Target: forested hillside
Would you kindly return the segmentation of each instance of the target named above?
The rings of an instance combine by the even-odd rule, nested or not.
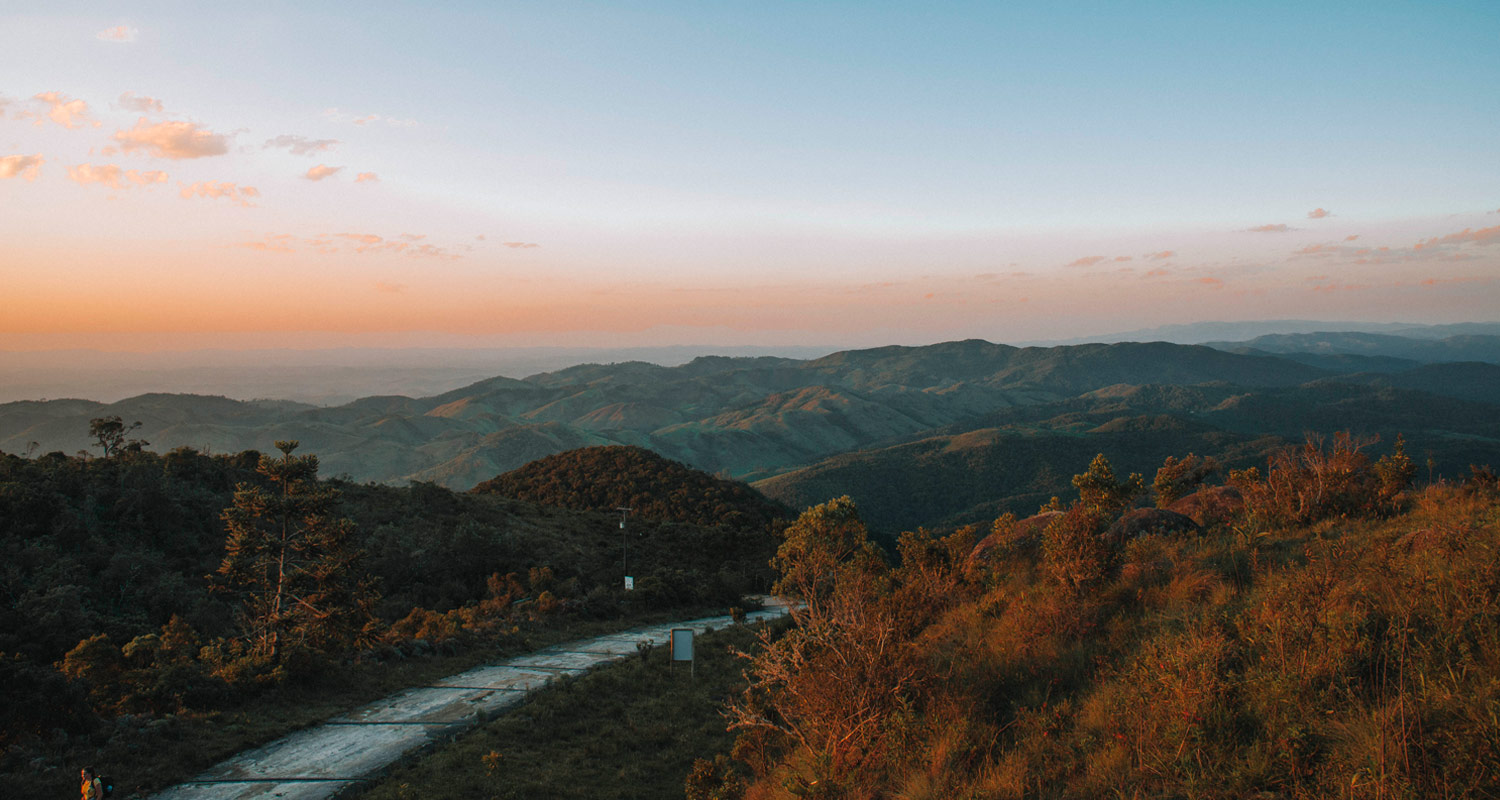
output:
[[[904,533],[894,563],[869,543],[860,508],[846,497],[810,508],[789,528],[777,556],[778,590],[805,602],[794,629],[749,659],[748,688],[729,705],[731,727],[740,734],[731,752],[699,761],[686,783],[689,800],[803,798],[1092,798],[1096,797],[1349,798],[1490,797],[1500,791],[1500,483],[1491,470],[1475,469],[1465,480],[1413,488],[1421,469],[1398,447],[1372,460],[1359,438],[1340,435],[1275,452],[1257,467],[1228,471],[1226,486],[1203,488],[1212,467],[1198,459],[1170,459],[1154,474],[1124,476],[1100,456],[1071,480],[1077,491],[1034,516],[1007,515],[949,533]]]
[[[138,435],[162,451],[185,445],[202,452],[233,453],[292,438],[320,456],[324,474],[403,485],[411,479],[462,491],[550,455],[592,446],[639,446],[696,469],[752,481],[785,476],[765,488],[796,504],[824,492],[831,459],[886,460],[896,445],[993,428],[991,462],[1015,458],[1028,465],[986,499],[964,492],[920,501],[921,514],[870,518],[879,527],[961,521],[975,504],[1014,496],[1022,504],[1035,492],[1056,492],[1039,463],[1037,435],[1100,439],[1092,448],[1123,462],[1153,460],[1162,453],[1121,450],[1103,434],[1141,415],[1177,417],[1175,424],[1235,443],[1271,436],[1296,441],[1306,429],[1407,436],[1415,453],[1439,474],[1457,475],[1471,463],[1500,462],[1494,364],[1437,362],[1484,355],[1485,335],[1428,339],[1385,336],[1312,334],[1282,353],[1148,342],[1019,348],[976,340],[846,351],[816,359],[703,357],[674,368],[639,362],[579,366],[522,379],[493,378],[431,398],[371,397],[326,409],[285,402],[153,394],[109,404],[72,400],[0,404],[0,450],[21,455],[85,449],[87,420],[111,415],[142,424]],[[840,490],[870,505],[855,482]],[[800,476],[820,476],[815,486],[796,488]],[[1237,453],[1227,450],[1212,454],[1229,463]],[[1206,447],[1185,440],[1175,447]]]
[[[770,506],[745,486],[731,487],[685,469],[656,474],[653,489],[665,493],[657,513],[631,520],[629,563],[636,590],[624,592],[619,514],[544,505],[490,493],[462,494],[425,482],[401,488],[320,478],[318,458],[303,453],[296,442],[277,442],[280,452],[212,456],[185,448],[153,453],[119,419],[96,419],[100,456],[0,456],[0,585],[8,601],[0,612],[0,682],[8,692],[0,718],[0,796],[38,796],[37,789],[105,751],[147,747],[163,727],[206,742],[197,754],[168,749],[134,764],[135,785],[157,778],[183,778],[217,747],[233,747],[247,734],[212,728],[220,714],[244,715],[268,735],[297,716],[283,707],[305,692],[328,697],[349,692],[348,671],[358,668],[377,687],[380,671],[416,657],[527,649],[529,641],[586,625],[622,625],[650,614],[732,606],[769,585],[768,560],[776,545]],[[710,518],[730,496],[757,506],[746,505]]]
[[[763,530],[777,520],[791,516],[787,507],[771,502],[743,483],[713,477],[645,449],[631,446],[604,446],[578,449],[543,458],[475,486],[472,493],[500,495],[547,506],[611,512],[626,508],[632,516],[658,520]]]

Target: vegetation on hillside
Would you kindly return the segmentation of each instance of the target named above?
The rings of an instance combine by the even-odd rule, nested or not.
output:
[[[637,590],[623,591],[618,515],[544,507],[494,495],[460,494],[426,483],[402,489],[321,479],[317,458],[296,453],[296,442],[280,442],[281,454],[208,455],[183,447],[162,455],[145,450],[120,420],[100,420],[98,448],[108,455],[0,456],[0,583],[10,602],[0,611],[0,682],[8,691],[0,719],[0,796],[32,796],[82,761],[102,761],[101,754],[134,750],[132,770],[153,780],[185,778],[224,751],[311,721],[303,709],[328,709],[326,702],[364,702],[395,688],[369,671],[399,673],[407,659],[441,657],[458,663],[470,653],[518,652],[563,632],[736,604],[745,593],[766,589],[775,539],[769,525],[713,526],[642,518],[631,525],[630,564]],[[201,741],[193,752],[163,747],[153,737],[166,730]],[[696,508],[704,502],[689,489],[669,494]],[[227,715],[246,721],[232,733],[213,723]],[[364,674],[361,687],[337,677]]]
[[[608,511],[629,508],[632,515],[650,519],[736,528],[765,528],[777,520],[790,515],[786,508],[770,501],[743,483],[717,478],[661,456],[644,448],[632,446],[598,446],[581,448],[542,458],[482,483],[472,489],[475,494],[496,494],[542,505],[583,510]]]
[[[856,506],[846,498],[809,509],[789,528],[777,558],[779,589],[805,602],[791,631],[748,658],[748,688],[728,708],[738,737],[730,758],[699,761],[689,798],[1323,797],[1391,798],[1494,796],[1500,789],[1500,486],[1490,471],[1477,468],[1465,483],[1411,488],[1418,469],[1399,444],[1379,460],[1366,455],[1367,441],[1344,435],[1277,452],[1264,467],[1230,471],[1231,486],[1198,490],[1168,505],[1198,513],[1196,520],[1161,509],[1126,509],[1151,500],[1143,476],[1118,477],[1102,457],[1074,479],[1080,498],[1033,521],[1009,516],[942,535],[919,530],[902,535],[894,567],[869,543]],[[1154,484],[1171,495],[1213,474],[1195,458],[1165,462]],[[1145,518],[1179,522],[1159,527],[1123,524]]]

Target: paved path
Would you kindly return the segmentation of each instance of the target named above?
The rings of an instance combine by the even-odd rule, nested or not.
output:
[[[478,667],[428,686],[414,687],[228,759],[190,781],[169,788],[154,796],[156,800],[250,800],[254,798],[281,798],[285,800],[321,800],[332,797],[351,784],[371,778],[409,752],[450,737],[522,702],[528,692],[559,676],[577,675],[602,664],[637,654],[637,643],[667,644],[672,628],[725,628],[733,622],[728,615],[629,630],[600,637],[561,644],[498,664]],[[786,607],[769,600],[766,609],[748,614],[749,621],[769,620],[786,614]]]

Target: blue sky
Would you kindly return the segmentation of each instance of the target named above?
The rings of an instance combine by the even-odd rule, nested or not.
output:
[[[1489,317],[1500,304],[1500,214],[1500,6],[1493,3],[946,3],[546,3],[527,4],[53,3],[27,14],[0,14],[0,166],[1,233],[15,244],[0,271],[43,312],[0,321],[0,349],[265,333],[267,340],[495,341],[591,343],[595,341],[928,341],[959,336],[1039,338],[1200,319],[1308,316],[1425,321]],[[170,122],[224,142],[214,153],[124,147],[121,131],[163,136]],[[107,312],[119,292],[139,293],[150,313]],[[46,115],[62,101],[84,102],[88,112],[64,125]],[[324,144],[300,154],[277,137]],[[98,287],[83,303],[65,301],[79,286]]]

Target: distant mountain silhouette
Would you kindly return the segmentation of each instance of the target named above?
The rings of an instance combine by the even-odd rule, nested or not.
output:
[[[1431,456],[1453,474],[1474,463],[1500,462],[1495,365],[1420,363],[1482,352],[1500,340],[1484,334],[1423,340],[1378,334],[1300,334],[1260,339],[1243,352],[1160,342],[1017,347],[976,340],[846,351],[811,360],[770,357],[702,357],[672,368],[641,362],[581,365],[520,380],[498,376],[431,397],[376,396],[325,409],[285,401],[244,402],[206,396],[150,394],[108,404],[77,400],[0,404],[0,450],[12,453],[87,450],[89,419],[113,415],[143,424],[134,434],[160,453],[181,445],[217,453],[269,449],[275,439],[298,439],[304,452],[319,454],[325,475],[375,482],[427,481],[462,490],[556,453],[595,446],[642,447],[695,469],[754,481],[789,475],[767,486],[774,497],[794,504],[823,491],[796,487],[798,479],[833,490],[828,476],[927,451],[906,446],[993,428],[993,433],[952,446],[985,465],[975,443],[989,440],[994,448],[1057,447],[1057,458],[1032,454],[1016,468],[984,467],[1006,483],[987,489],[987,497],[1017,497],[1066,489],[1068,484],[1033,480],[1044,465],[1071,470],[1110,437],[1160,436],[1172,445],[1132,444],[1120,453],[1137,470],[1150,466],[1130,459],[1218,446],[1217,455],[1269,436],[1298,440],[1304,430],[1352,430],[1386,437],[1405,432],[1415,457]],[[952,477],[950,497],[921,503],[921,520],[956,519],[975,495]]]

